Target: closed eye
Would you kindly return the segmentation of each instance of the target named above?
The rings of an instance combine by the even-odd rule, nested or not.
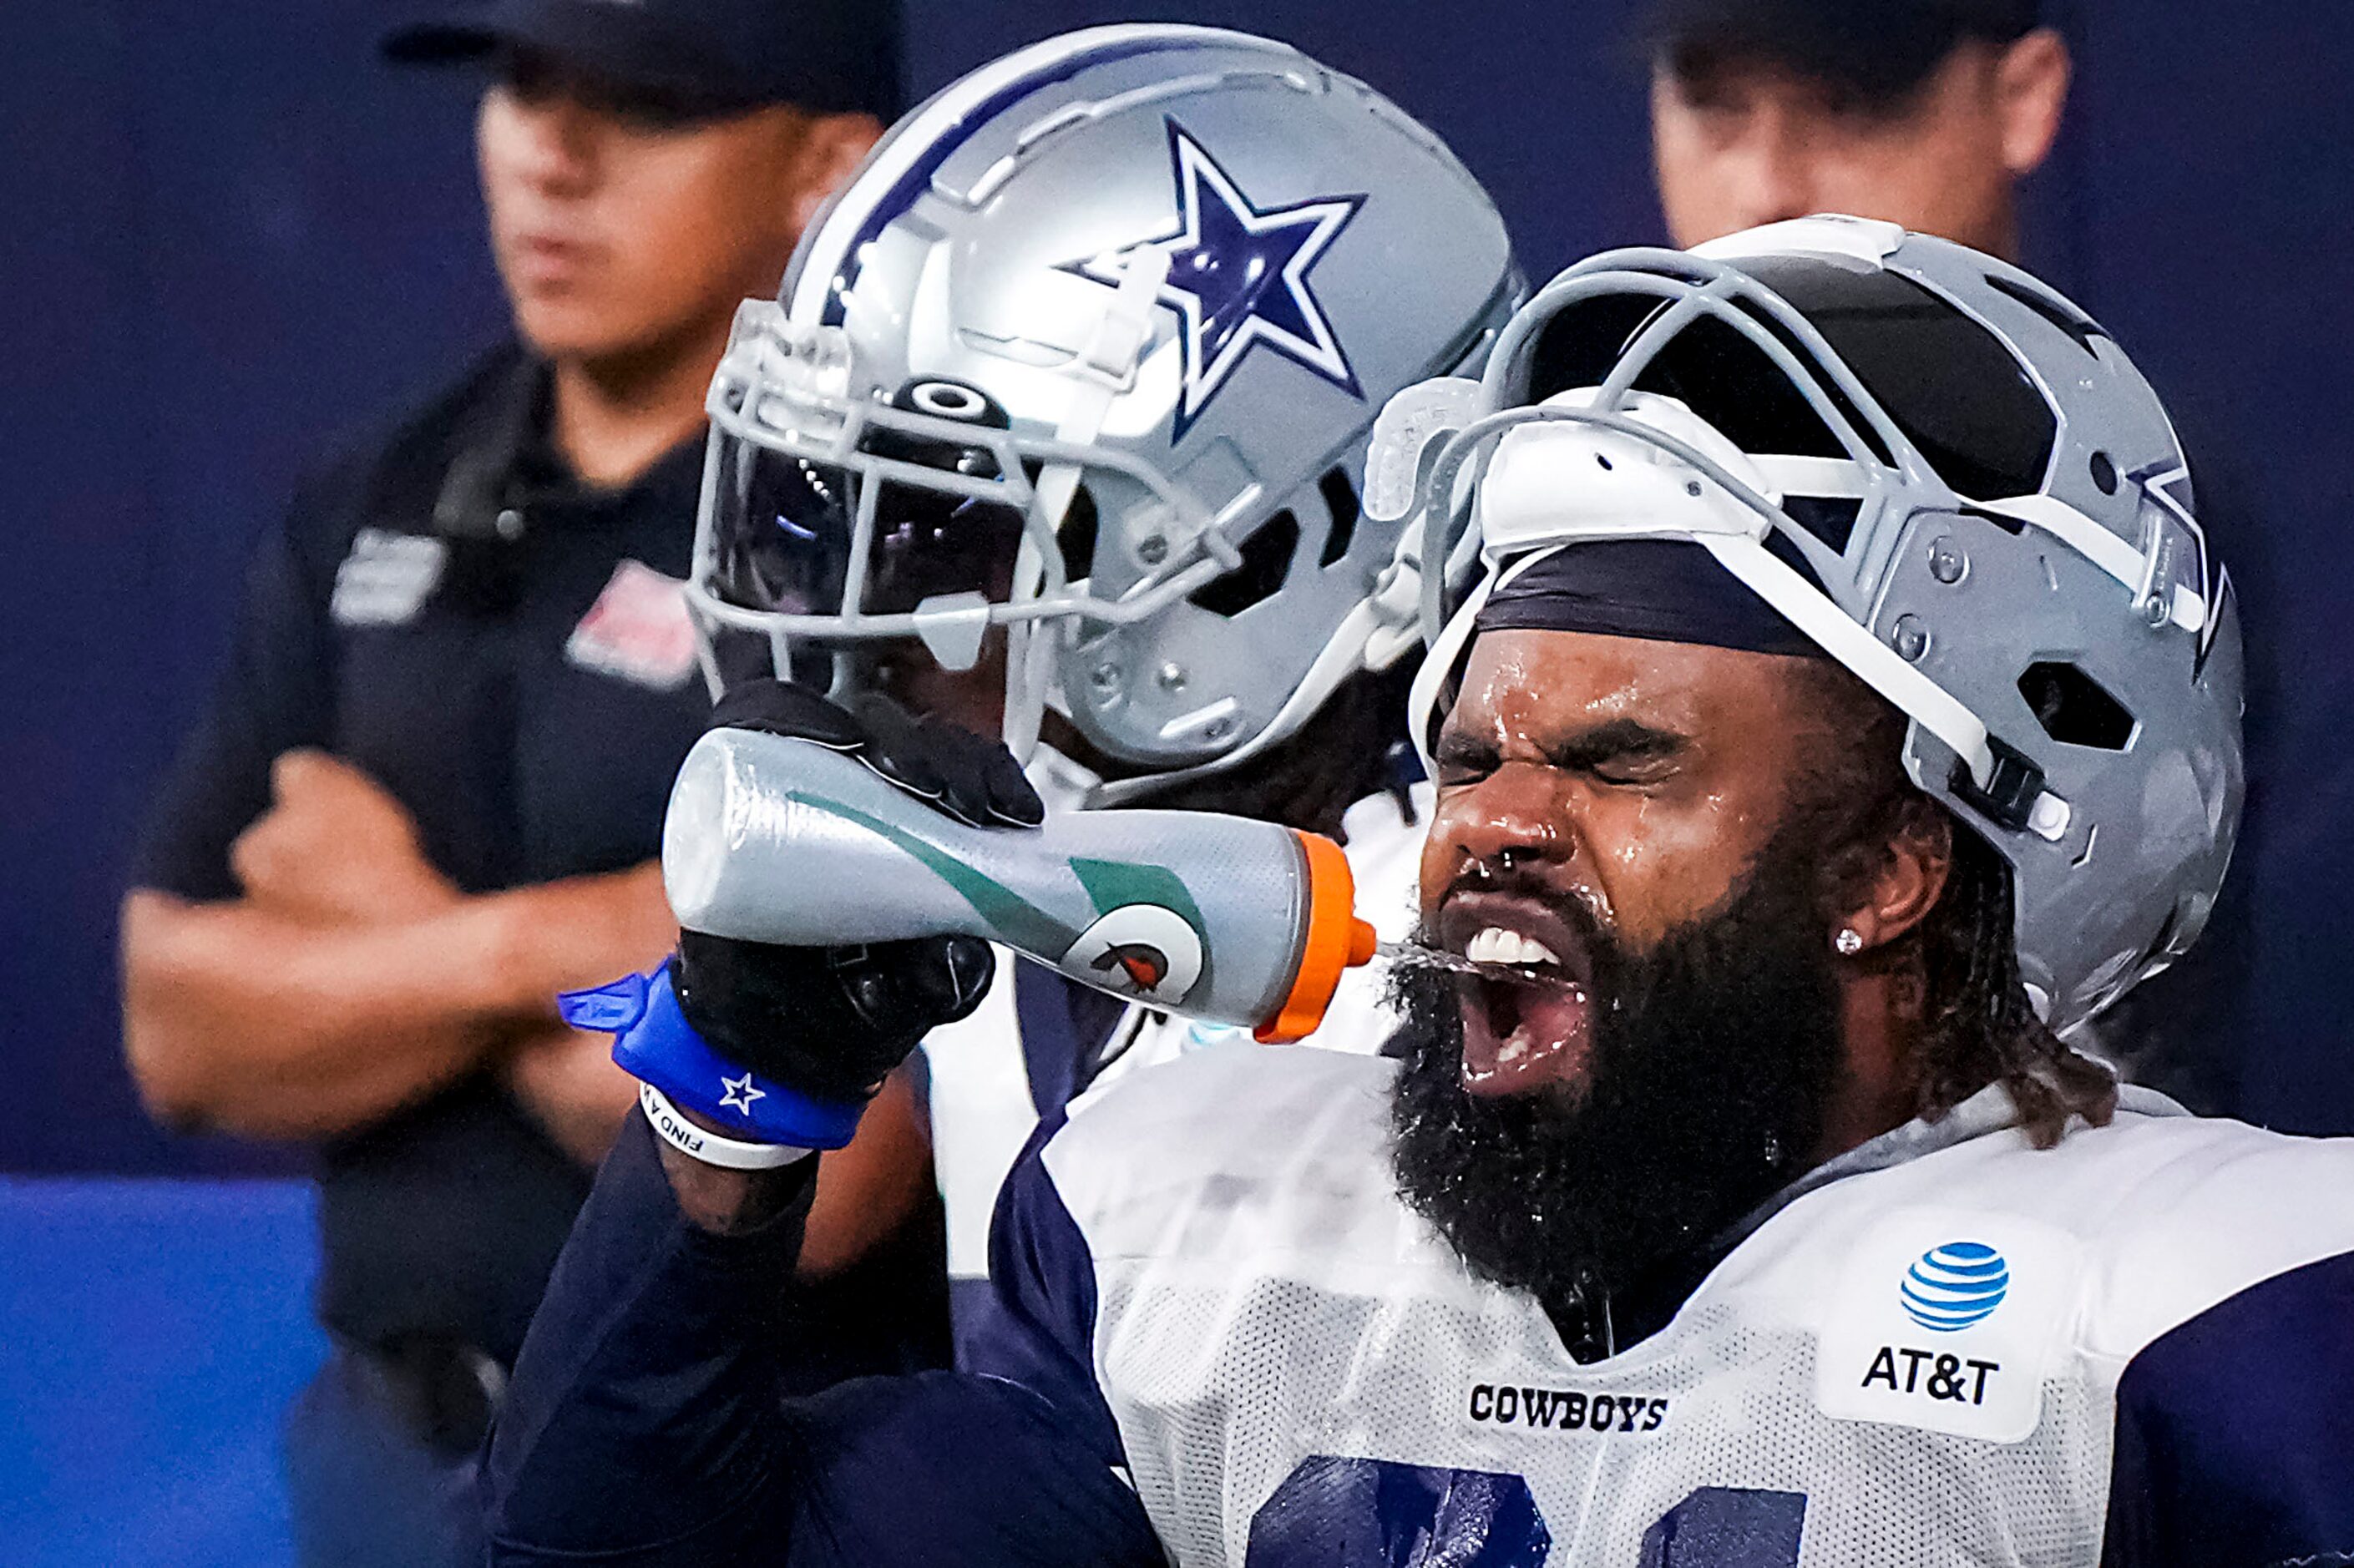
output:
[[[1499,764],[1499,755],[1493,744],[1462,731],[1451,729],[1442,732],[1433,754],[1437,783],[1443,788],[1472,783],[1491,774]]]
[[[1690,742],[1684,736],[1629,719],[1616,719],[1582,732],[1560,744],[1546,748],[1550,765],[1569,771],[1580,772],[1608,785],[1635,785],[1657,782],[1675,773]]]
[[[1660,782],[1679,771],[1673,758],[1655,757],[1644,758],[1615,759],[1588,766],[1582,769],[1587,776],[1606,786],[1620,787],[1635,787]]]
[[[1608,787],[1638,787],[1661,782],[1680,771],[1691,744],[1686,736],[1628,719],[1611,720],[1541,748],[1545,766],[1561,771],[1581,774]],[[1433,755],[1440,787],[1466,785],[1489,776],[1500,766],[1501,753],[1494,740],[1464,730],[1443,731]]]

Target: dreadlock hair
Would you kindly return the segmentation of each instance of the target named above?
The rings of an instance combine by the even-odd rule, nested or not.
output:
[[[1409,662],[1385,672],[1360,672],[1342,683],[1297,733],[1232,769],[1178,784],[1139,803],[1155,808],[1220,812],[1267,821],[1346,842],[1341,818],[1354,802],[1387,789],[1395,794],[1409,823],[1414,818],[1402,784],[1401,758],[1407,747],[1405,716],[1412,670]]]
[[[1950,844],[1949,874],[1935,906],[1914,929],[1859,961],[1899,979],[1917,1022],[1911,1062],[1916,1114],[1934,1122],[1989,1083],[2001,1083],[2014,1102],[2025,1131],[2039,1149],[2056,1145],[2073,1117],[2105,1126],[2116,1108],[2117,1079],[2110,1068],[2075,1051],[2039,1020],[2028,998],[2018,960],[2012,869],[1990,843],[1913,784],[1901,764],[1908,720],[1845,670],[1827,661],[1809,661],[1821,687],[1826,730],[1834,736],[1795,810],[1805,815],[1811,842],[1824,845],[1821,889],[1825,909],[1848,908],[1904,837],[1943,833]]]

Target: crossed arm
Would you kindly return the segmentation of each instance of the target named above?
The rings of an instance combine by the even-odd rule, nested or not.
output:
[[[519,1102],[575,1160],[595,1166],[635,1104],[635,1084],[611,1062],[610,1037],[571,1031],[556,1018],[555,995],[657,964],[677,938],[656,863],[470,897],[429,864],[407,811],[366,773],[317,751],[282,753],[271,766],[272,806],[237,840],[229,857],[243,896],[199,904],[147,887],[130,894],[122,910],[126,1041],[132,1069],[151,1112],[168,1124],[267,1139],[315,1139],[366,1126],[485,1065],[495,1069]],[[913,1094],[896,1076],[871,1107],[854,1144],[829,1160],[800,1256],[802,1272],[822,1277],[849,1265],[907,1218],[928,1189],[927,1150]]]
[[[133,890],[123,910],[126,1039],[133,1070],[151,1110],[165,1122],[273,1139],[326,1136],[372,1122],[490,1063],[558,1140],[585,1161],[599,1159],[631,1102],[631,1084],[606,1058],[606,1041],[568,1031],[554,1016],[555,993],[656,962],[675,937],[655,865],[469,897],[427,862],[408,813],[365,773],[317,751],[289,751],[272,765],[273,805],[237,840],[230,857],[243,896],[196,904],[149,888]]]

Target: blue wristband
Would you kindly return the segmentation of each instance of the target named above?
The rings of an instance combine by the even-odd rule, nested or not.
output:
[[[681,1014],[675,996],[669,962],[649,976],[633,974],[598,989],[563,993],[558,999],[559,1013],[571,1027],[615,1034],[614,1061],[631,1075],[661,1090],[676,1105],[744,1130],[755,1140],[813,1150],[837,1150],[850,1142],[866,1104],[820,1099],[735,1065],[717,1054]]]

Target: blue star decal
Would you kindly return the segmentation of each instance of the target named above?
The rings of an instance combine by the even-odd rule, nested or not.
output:
[[[1309,272],[1366,200],[1363,195],[1315,198],[1289,206],[1262,209],[1251,201],[1211,155],[1172,119],[1167,122],[1180,215],[1174,230],[1141,241],[1130,249],[1166,248],[1171,266],[1158,300],[1180,316],[1185,362],[1173,439],[1182,439],[1255,346],[1269,347],[1362,400],[1364,395],[1320,304],[1309,285]],[[1071,270],[1117,287],[1129,249],[1075,264]]]

